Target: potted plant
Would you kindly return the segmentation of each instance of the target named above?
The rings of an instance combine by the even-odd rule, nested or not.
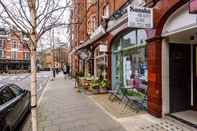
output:
[[[92,93],[94,94],[98,94],[99,92],[99,81],[98,80],[94,80],[92,83]]]
[[[104,80],[104,79],[100,81],[99,84],[100,89],[100,93],[107,93],[108,85],[108,84],[107,80]]]
[[[82,72],[76,72],[75,77],[75,86],[76,88],[81,86],[80,79],[81,76],[82,78],[83,74]]]

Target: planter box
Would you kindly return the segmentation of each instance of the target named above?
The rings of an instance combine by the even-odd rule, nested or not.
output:
[[[108,92],[108,90],[104,88],[100,88],[99,90],[101,94],[109,93]]]
[[[93,89],[91,90],[93,94],[99,94],[100,93],[100,89]]]

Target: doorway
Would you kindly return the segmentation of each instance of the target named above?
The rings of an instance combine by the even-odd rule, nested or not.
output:
[[[187,110],[191,109],[191,45],[183,44],[170,44],[170,49],[169,68],[169,73],[170,79],[169,77],[170,95],[170,113],[178,112]]]
[[[194,57],[193,62],[194,60],[193,65],[194,63],[193,67],[194,65],[194,70],[193,74],[194,78],[193,76],[194,83],[193,90],[193,99],[194,97],[193,102],[193,110],[197,111],[197,45],[195,45],[193,49],[195,50],[193,50],[194,54],[193,59]]]

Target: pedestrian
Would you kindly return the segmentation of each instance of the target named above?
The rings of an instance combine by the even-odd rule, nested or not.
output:
[[[52,68],[53,75],[53,79],[51,80],[54,80],[56,76],[56,73],[55,68]]]
[[[71,66],[67,65],[67,72],[68,78],[70,75],[70,67]]]

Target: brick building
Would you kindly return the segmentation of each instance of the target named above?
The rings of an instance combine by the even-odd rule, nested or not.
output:
[[[18,32],[15,32],[11,30],[9,30],[5,28],[1,28],[0,31],[1,32],[0,39],[0,58],[1,72],[25,72],[29,70],[30,66],[30,55],[29,51],[27,47],[24,46],[26,45],[22,43],[18,37],[18,36],[22,38],[22,33]],[[23,42],[25,42],[24,40]]]
[[[197,50],[196,46],[197,40],[196,34],[197,28],[196,15],[192,14],[191,9],[193,9],[196,14],[196,4],[191,4],[190,8],[187,8],[190,4],[189,0],[85,0],[81,3],[83,10],[83,16],[74,14],[79,9],[75,5],[71,19],[76,19],[83,17],[83,21],[77,24],[77,26],[73,27],[71,32],[72,36],[71,42],[72,48],[71,55],[75,56],[75,66],[73,70],[85,72],[83,74],[89,73],[96,77],[100,74],[99,66],[104,64],[106,72],[106,77],[110,82],[111,89],[113,89],[118,81],[121,81],[124,87],[133,86],[137,86],[147,91],[147,109],[149,113],[155,116],[160,117],[164,116],[168,114],[193,124],[197,124],[188,118],[197,113],[193,110],[197,109],[197,61]],[[153,9],[153,19],[154,27],[150,29],[136,28],[128,27],[128,6],[146,7]],[[85,30],[76,30],[77,27],[82,28]],[[188,114],[183,116],[180,114]]]
[[[57,68],[63,68],[64,65],[68,64],[68,52],[69,52],[68,48],[64,48],[60,47],[59,48],[51,49],[47,49],[41,52],[40,51],[38,55],[39,57],[39,62],[41,70],[49,70],[54,67]]]

